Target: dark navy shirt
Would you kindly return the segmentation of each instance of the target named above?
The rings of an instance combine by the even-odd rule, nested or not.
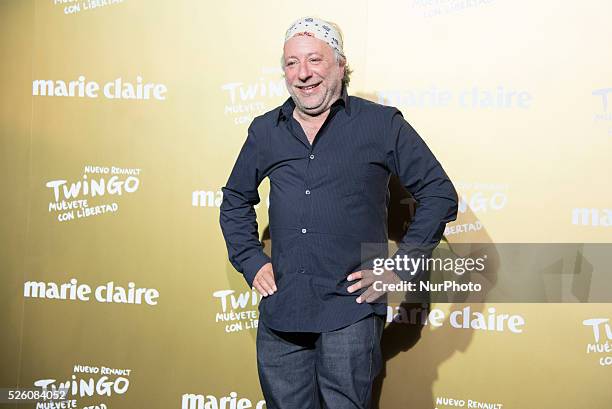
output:
[[[354,283],[346,280],[350,273],[365,267],[361,251],[362,243],[388,243],[387,214],[389,199],[388,183],[391,174],[395,174],[418,203],[416,212],[396,254],[407,254],[413,246],[435,247],[441,239],[446,223],[455,219],[457,210],[457,194],[444,170],[421,138],[396,108],[381,105],[353,96],[349,97],[344,89],[341,97],[332,105],[330,113],[311,145],[301,126],[293,116],[295,105],[291,97],[281,106],[254,119],[248,130],[248,134],[223,192],[220,221],[232,265],[242,273],[250,287],[259,268],[271,260],[278,292],[262,299],[259,306],[260,319],[271,328],[282,331],[326,332],[351,324],[372,313],[386,315],[386,303],[356,303],[356,298],[363,290],[348,294],[347,287]],[[254,205],[259,203],[258,187],[266,176],[270,181],[269,227],[272,245],[272,259],[265,255],[259,237]]]

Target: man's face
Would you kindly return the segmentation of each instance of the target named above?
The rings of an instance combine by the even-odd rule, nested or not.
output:
[[[345,64],[336,62],[334,52],[330,46],[323,41],[311,36],[302,35],[290,38],[284,45],[284,69],[286,86],[298,109],[304,113],[311,115],[317,115],[327,110],[340,95]]]

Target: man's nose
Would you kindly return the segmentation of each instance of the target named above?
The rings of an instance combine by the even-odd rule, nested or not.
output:
[[[312,74],[309,63],[305,62],[299,65],[299,67],[298,78],[302,81],[304,82],[308,80],[312,75]]]

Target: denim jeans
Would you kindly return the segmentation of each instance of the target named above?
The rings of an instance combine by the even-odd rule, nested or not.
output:
[[[369,409],[370,405],[373,381],[381,369],[382,363],[380,341],[384,325],[384,317],[372,314],[349,326],[329,332],[320,333],[300,332],[280,332],[268,328],[260,319],[258,328],[256,344],[259,378],[267,409],[319,409]]]

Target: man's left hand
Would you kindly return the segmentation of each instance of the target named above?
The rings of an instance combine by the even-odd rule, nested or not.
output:
[[[347,292],[351,293],[363,288],[367,288],[364,292],[357,297],[356,302],[360,303],[365,302],[371,303],[375,301],[385,294],[385,291],[376,291],[373,286],[373,283],[377,281],[384,284],[397,284],[401,282],[400,277],[392,271],[385,269],[381,275],[374,274],[373,270],[362,270],[349,274],[346,280],[350,281],[359,280],[347,288]]]

